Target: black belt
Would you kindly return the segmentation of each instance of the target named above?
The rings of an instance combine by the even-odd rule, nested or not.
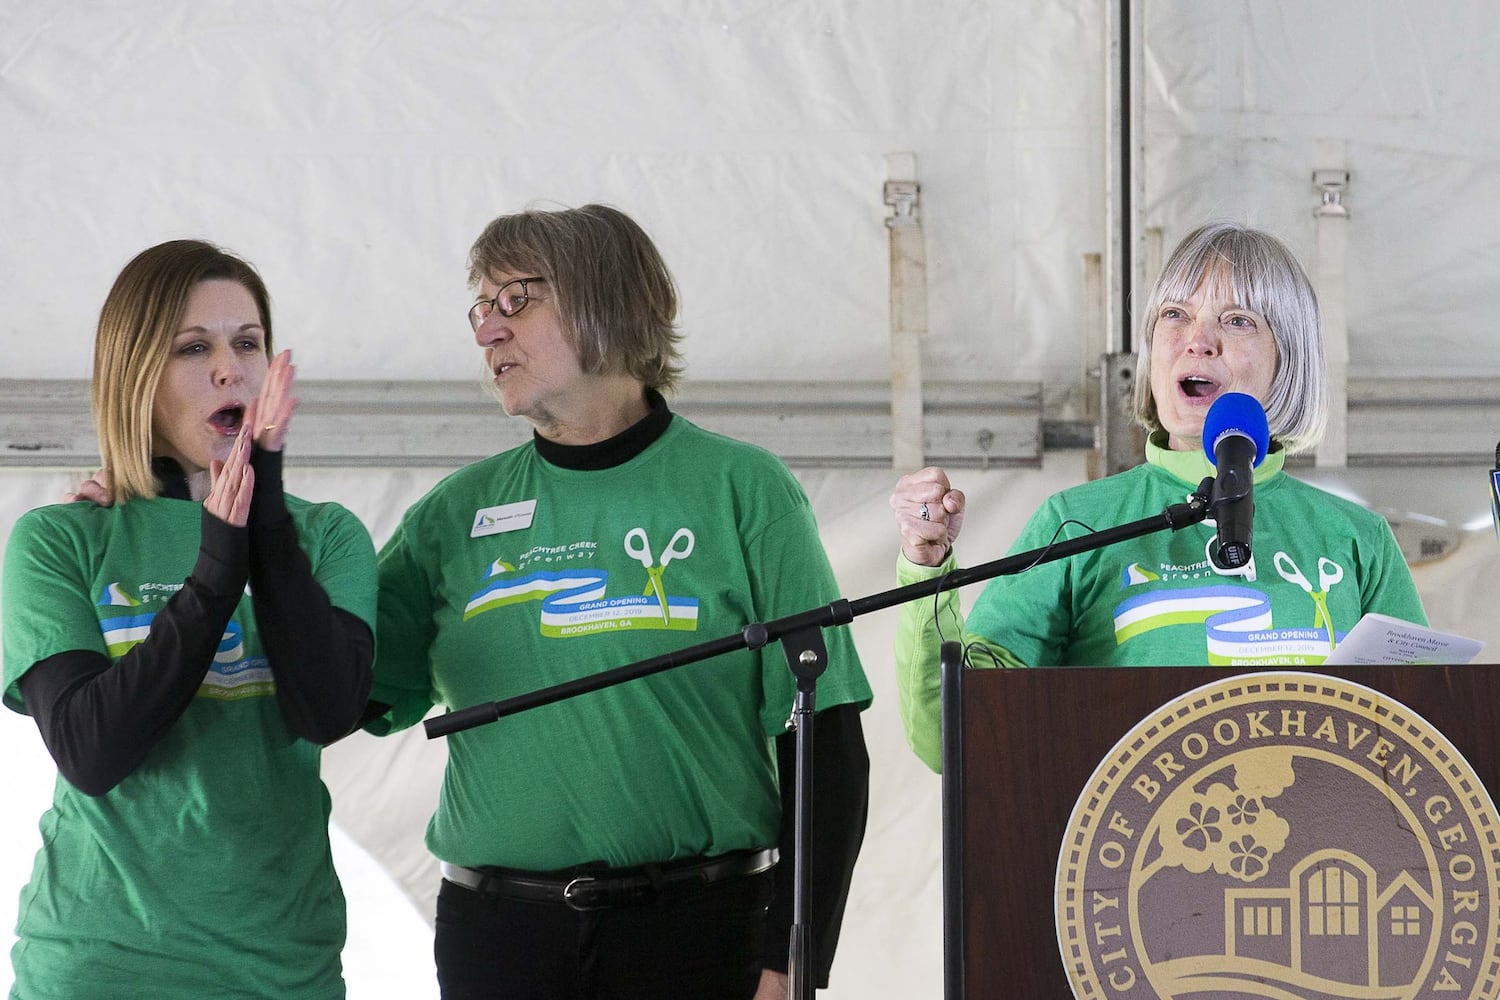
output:
[[[603,869],[593,874],[582,868],[576,873],[536,873],[493,867],[469,868],[441,862],[442,878],[458,886],[487,895],[539,902],[561,903],[581,911],[653,902],[722,881],[766,872],[778,862],[778,849],[769,848],[758,851],[742,851],[702,860],[641,866],[629,869]]]

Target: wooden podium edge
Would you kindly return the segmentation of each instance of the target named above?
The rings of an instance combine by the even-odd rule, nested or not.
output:
[[[1500,784],[1500,722],[1500,664],[1371,666],[1135,667],[963,668],[958,649],[942,667],[944,1000],[961,1000],[989,981],[976,963],[1012,948],[1005,995],[1071,1000],[1073,995],[1056,937],[1051,890],[1046,893],[1046,921],[1038,921],[1035,901],[1001,905],[1032,911],[1007,923],[1005,941],[976,940],[970,926],[977,908],[996,906],[995,894],[975,885],[975,878],[1011,887],[1021,879],[1036,883],[1039,870],[1051,886],[1068,816],[1093,771],[1127,732],[1158,708],[1203,685],[1241,675],[1289,672],[1333,677],[1365,686],[1406,706],[1438,730],[1466,760],[1493,801]],[[1005,817],[1025,830],[997,829],[987,809],[976,810],[968,797],[994,761],[970,760],[999,744],[1004,767],[1019,777],[1004,787],[1021,790]],[[1108,723],[1091,722],[1079,716],[1089,695],[1107,691]],[[975,858],[1009,836],[1020,847],[1005,856],[1005,869]],[[980,711],[987,696],[1001,709],[1002,718],[985,718]],[[1071,746],[1075,754],[1047,753],[1042,741]],[[1030,976],[1046,980],[1045,988],[1023,992]],[[1036,933],[1038,924],[1046,923],[1046,935]],[[1049,809],[1035,807],[1046,797]]]

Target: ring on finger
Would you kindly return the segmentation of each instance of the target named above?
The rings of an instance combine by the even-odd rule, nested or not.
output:
[[[922,521],[930,521],[930,514],[928,504],[924,502],[919,505],[919,516]]]

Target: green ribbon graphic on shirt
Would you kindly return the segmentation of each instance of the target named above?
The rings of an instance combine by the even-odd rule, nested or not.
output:
[[[1118,645],[1158,628],[1200,622],[1204,625],[1209,665],[1314,665],[1322,663],[1342,634],[1332,630],[1331,623],[1322,628],[1277,628],[1273,625],[1269,597],[1260,591],[1239,585],[1226,584],[1157,592],[1136,595],[1117,605],[1113,614]],[[1329,623],[1325,592],[1321,605],[1315,600],[1318,624]]]
[[[464,609],[464,621],[506,605],[540,601],[540,634],[560,638],[628,629],[696,631],[699,600],[656,593],[654,586],[646,595],[606,597],[608,574],[598,569],[574,569],[570,570],[505,573],[490,578],[470,598]]]

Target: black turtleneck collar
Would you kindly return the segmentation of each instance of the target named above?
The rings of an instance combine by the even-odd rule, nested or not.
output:
[[[192,500],[186,475],[178,462],[170,457],[159,456],[153,458],[151,468],[157,482],[158,496],[171,499]]]
[[[664,434],[672,419],[672,414],[663,396],[654,389],[646,389],[649,413],[635,424],[615,436],[597,443],[576,446],[559,444],[534,433],[534,443],[539,455],[549,463],[567,469],[582,471],[596,471],[616,467],[637,456]]]

